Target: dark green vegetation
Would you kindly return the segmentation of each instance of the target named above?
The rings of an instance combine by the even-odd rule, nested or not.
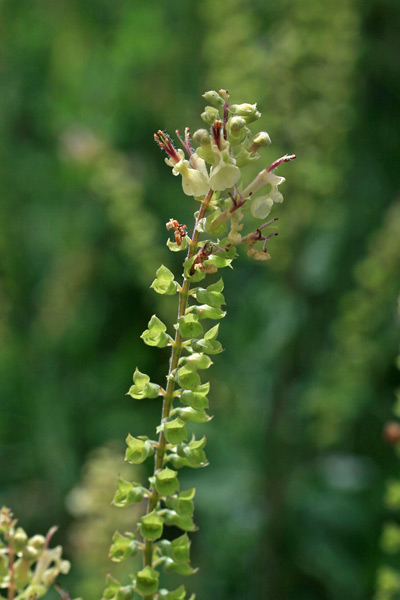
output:
[[[289,151],[298,155],[282,188],[286,200],[278,209],[280,236],[270,242],[271,262],[256,265],[244,256],[224,279],[229,312],[220,329],[225,352],[214,360],[210,401],[214,419],[207,428],[209,469],[187,476],[187,487],[197,484],[196,520],[202,531],[193,535],[192,564],[202,570],[190,580],[200,599],[224,600],[363,600],[373,595],[375,571],[382,560],[378,546],[384,514],[382,499],[386,479],[397,475],[400,464],[382,440],[381,429],[391,413],[398,373],[393,363],[398,352],[397,296],[400,289],[399,111],[400,55],[397,49],[400,5],[396,0],[260,1],[191,2],[3,0],[0,119],[0,355],[1,439],[0,502],[11,506],[27,533],[46,532],[53,523],[61,525],[55,543],[63,543],[73,566],[66,588],[88,600],[100,597],[106,572],[112,568],[106,558],[112,531],[137,522],[137,514],[121,526],[121,511],[110,506],[117,474],[124,471],[122,443],[128,433],[152,435],[159,418],[159,402],[143,405],[126,396],[136,364],[158,382],[165,376],[162,351],[146,347],[139,337],[153,312],[169,322],[175,317],[175,302],[167,303],[148,288],[161,261],[174,271],[177,263],[165,247],[165,224],[172,216],[184,224],[194,207],[161,159],[151,136],[156,129],[197,128],[204,89],[228,88],[234,101],[258,101],[263,116],[259,126],[269,132],[274,145],[265,151],[265,162]],[[247,388],[246,396],[235,393],[244,380]]]

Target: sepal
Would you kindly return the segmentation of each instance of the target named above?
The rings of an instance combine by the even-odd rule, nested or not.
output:
[[[109,557],[112,561],[116,562],[120,562],[131,556],[135,555],[137,552],[137,547],[134,534],[132,533],[127,533],[123,535],[116,531],[112,539],[112,544],[109,553]]]
[[[190,406],[196,410],[209,409],[209,404],[208,399],[206,395],[199,393],[194,390],[183,390],[181,394],[180,399],[181,403]]]
[[[179,482],[177,478],[177,472],[166,467],[162,470],[156,473],[156,480],[155,484],[157,490],[161,496],[171,496],[176,493],[179,489]]]
[[[193,345],[194,350],[199,350],[204,352],[208,354],[217,354],[222,352],[223,348],[220,342],[216,338],[218,334],[219,324],[217,324],[205,333],[204,338],[198,340],[194,340]]]
[[[169,526],[173,526],[178,527],[184,531],[192,532],[197,530],[198,528],[194,523],[192,517],[188,516],[183,516],[179,515],[176,511],[169,509],[165,509],[163,512],[165,520],[165,524]]]
[[[224,287],[223,280],[221,279],[213,284],[207,287],[206,289],[201,287],[196,290],[195,296],[198,302],[203,304],[207,304],[213,307],[217,307],[218,308],[225,303],[225,299],[222,293],[221,293]]]
[[[170,444],[175,445],[179,444],[187,440],[187,432],[184,421],[178,417],[172,420],[164,422],[163,426],[164,434],[167,440]]]
[[[156,384],[150,382],[150,378],[147,374],[141,373],[136,367],[133,377],[134,385],[130,387],[130,388],[127,394],[128,395],[135,399],[151,398],[155,398],[160,395],[160,386]]]
[[[199,319],[206,319],[204,318],[216,320],[222,319],[226,315],[226,311],[224,311],[220,308],[215,306],[211,306],[207,304],[203,304],[198,306],[194,305],[188,308],[187,314],[193,314],[197,315]]]
[[[140,438],[136,438],[128,434],[126,439],[126,443],[128,447],[125,454],[125,460],[132,464],[140,464],[144,462],[150,455],[154,454],[154,449],[151,441],[146,438],[142,439]]]
[[[134,594],[134,590],[132,586],[121,586],[120,582],[108,574],[106,578],[106,587],[104,591],[102,600],[132,600]]]
[[[155,315],[153,315],[150,320],[148,324],[148,329],[146,329],[140,337],[141,337],[146,344],[150,346],[163,347],[167,346],[169,342],[169,339],[166,333],[166,325]]]
[[[136,573],[135,584],[135,591],[140,595],[144,597],[150,596],[151,597],[157,592],[158,588],[159,578],[159,574],[156,570],[149,566],[147,566],[140,571]]]
[[[167,240],[166,244],[170,251],[177,252],[178,252],[182,250],[186,250],[188,246],[188,241],[187,236],[186,236],[182,238],[182,241],[180,245],[176,242],[174,242],[170,239]]]
[[[165,502],[168,508],[172,509],[181,516],[189,517],[193,516],[194,510],[194,506],[193,499],[195,495],[195,487],[186,490],[181,492],[177,495],[172,496],[167,498]]]
[[[193,389],[197,387],[202,383],[200,377],[196,371],[188,365],[185,365],[177,370],[177,379],[178,383],[182,388],[187,389]]]
[[[141,517],[141,520],[139,524],[139,529],[142,537],[151,541],[157,540],[161,537],[163,532],[164,518],[155,511],[153,511]]]
[[[180,334],[185,338],[190,339],[196,338],[200,337],[203,333],[203,328],[199,321],[199,317],[192,313],[190,313],[183,316],[178,319],[178,326]]]
[[[115,493],[112,503],[114,506],[123,508],[137,502],[141,502],[143,500],[145,493],[145,489],[141,485],[127,481],[119,477],[117,490]]]
[[[181,357],[180,362],[181,362],[188,367],[193,370],[199,369],[200,370],[208,369],[213,363],[207,355],[203,353],[194,353],[190,355],[182,358]]]
[[[162,264],[156,272],[156,278],[153,282],[150,287],[154,289],[158,294],[172,295],[176,293],[178,284],[174,280],[174,276],[172,272],[168,268],[163,265]]]

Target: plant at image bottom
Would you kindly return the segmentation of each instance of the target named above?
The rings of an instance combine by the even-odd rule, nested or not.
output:
[[[197,570],[190,565],[190,541],[188,533],[195,531],[194,508],[195,488],[181,489],[178,472],[184,467],[201,468],[208,465],[205,452],[206,436],[198,438],[190,431],[191,423],[205,424],[210,420],[208,396],[210,385],[200,374],[212,365],[211,357],[223,351],[218,338],[219,322],[225,315],[224,283],[217,271],[230,266],[237,257],[237,248],[243,245],[249,256],[261,261],[269,261],[268,243],[278,233],[272,229],[277,218],[268,218],[275,204],[284,200],[279,188],[285,179],[274,172],[280,165],[293,159],[295,155],[286,155],[276,160],[249,182],[242,181],[242,168],[260,158],[260,149],[272,142],[267,132],[252,133],[249,126],[261,116],[255,103],[231,104],[227,90],[208,91],[203,96],[208,104],[201,116],[207,126],[191,134],[187,127],[182,137],[176,130],[177,144],[164,131],[158,131],[154,139],[166,155],[165,161],[175,176],[180,177],[184,194],[193,198],[195,207],[193,232],[174,215],[165,226],[174,237],[166,242],[171,252],[183,252],[183,279],[179,283],[168,268],[161,264],[151,286],[157,294],[176,295],[178,307],[176,322],[169,328],[155,314],[150,318],[147,328],[141,336],[145,344],[159,348],[170,347],[171,351],[165,387],[151,381],[150,377],[136,368],[128,395],[137,400],[159,398],[162,402],[162,414],[155,441],[136,433],[127,437],[126,461],[136,465],[154,458],[154,472],[145,485],[120,478],[113,502],[115,506],[123,508],[135,503],[146,502],[146,510],[134,532],[114,533],[109,557],[118,563],[141,551],[143,558],[143,568],[131,576],[130,584],[124,585],[109,575],[103,600],[126,600],[140,596],[147,600],[183,600],[187,597],[184,584],[171,592],[159,581],[161,572],[189,575]],[[183,534],[171,540],[165,538],[165,527],[179,528]],[[213,276],[212,283],[203,283],[208,276]]]

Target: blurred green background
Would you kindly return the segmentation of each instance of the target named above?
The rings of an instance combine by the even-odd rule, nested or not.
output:
[[[168,351],[147,348],[138,337],[155,311],[163,319],[175,317],[175,301],[158,296],[148,288],[161,261],[179,274],[178,258],[167,251],[165,223],[171,217],[187,223],[194,208],[153,143],[153,131],[201,127],[202,93],[208,89],[228,88],[233,102],[257,102],[263,116],[259,128],[269,131],[273,144],[265,153],[265,165],[286,152],[298,155],[295,163],[282,167],[284,204],[275,208],[280,235],[268,245],[273,261],[257,265],[244,255],[232,271],[224,274],[228,314],[220,329],[226,352],[216,358],[211,374],[213,421],[207,427],[209,468],[184,475],[188,484],[197,484],[196,520],[201,531],[193,535],[193,563],[201,569],[187,584],[203,600],[364,600],[372,597],[376,570],[383,559],[378,544],[385,515],[382,502],[385,481],[399,472],[399,463],[382,439],[382,426],[389,418],[399,375],[394,365],[399,341],[397,298],[400,288],[399,118],[400,114],[400,3],[396,0],[248,0],[201,1],[115,0],[1,0],[0,127],[0,350],[1,438],[0,503],[11,506],[30,535],[59,523],[56,542],[63,543],[74,567],[62,585],[85,600],[100,599],[107,571],[117,572],[106,556],[113,529],[133,526],[136,509],[121,511],[109,507],[118,473],[123,473],[123,441],[128,433],[151,435],[159,419],[158,402],[139,403],[125,397],[135,365],[162,383]]]

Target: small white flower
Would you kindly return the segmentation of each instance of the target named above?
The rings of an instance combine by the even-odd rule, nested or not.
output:
[[[175,163],[170,159],[164,159],[169,166],[172,166],[172,172],[175,176],[182,175],[182,187],[185,194],[187,195],[196,197],[203,196],[208,192],[210,186],[209,184],[206,166],[204,160],[199,157],[194,158],[194,154],[191,158],[191,162],[197,166],[193,168],[188,160],[184,159],[184,154],[182,150],[178,148],[177,152],[180,158],[179,162]]]

